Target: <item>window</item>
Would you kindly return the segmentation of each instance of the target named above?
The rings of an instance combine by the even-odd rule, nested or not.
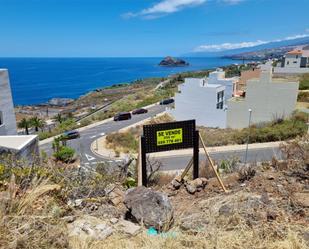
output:
[[[287,65],[289,65],[289,61],[287,61]]]
[[[219,109],[223,109],[224,95],[224,91],[221,91],[217,93],[217,103],[216,108]]]
[[[218,102],[216,108],[219,109],[223,109],[223,102],[220,102],[219,104]]]

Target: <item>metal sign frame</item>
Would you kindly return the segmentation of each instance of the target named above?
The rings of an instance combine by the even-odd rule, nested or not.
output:
[[[141,182],[143,186],[147,186],[147,175],[146,154],[150,153],[182,149],[193,148],[193,179],[199,178],[199,133],[196,129],[195,120],[186,120],[188,121],[183,121],[164,123],[148,125],[143,125],[143,134],[140,139],[141,139],[140,148],[140,160],[141,174],[142,180]]]

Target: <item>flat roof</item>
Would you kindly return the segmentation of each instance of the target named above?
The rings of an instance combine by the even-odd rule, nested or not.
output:
[[[12,136],[0,136],[0,147],[3,147],[9,149],[20,150],[37,138],[37,135],[16,135]]]

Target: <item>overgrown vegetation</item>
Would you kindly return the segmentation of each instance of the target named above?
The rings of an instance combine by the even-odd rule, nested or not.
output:
[[[309,73],[305,73],[307,74],[303,74],[300,79],[299,90],[309,90]]]
[[[300,102],[305,102],[309,103],[309,91],[299,91],[297,100]]]
[[[233,248],[245,249],[249,248],[256,249],[308,249],[308,215],[306,186],[308,182],[308,135],[281,146],[287,161],[274,160],[270,163],[255,165],[254,170],[250,168],[239,176],[232,173],[222,179],[230,191],[226,193],[220,193],[216,178],[208,179],[208,184],[205,189],[193,195],[186,193],[184,189],[180,189],[169,196],[175,211],[174,222],[169,233],[152,236],[148,235],[146,229],[135,236],[119,233],[110,221],[111,217],[124,217],[124,211],[122,204],[115,205],[110,202],[109,193],[116,188],[115,182],[123,185],[126,175],[115,172],[111,175],[106,165],[98,165],[96,170],[90,169],[84,172],[72,167],[64,167],[53,162],[25,167],[10,160],[0,163],[0,249],[66,249],[89,249],[140,248],[144,249],[175,248],[195,248],[199,249],[212,248],[228,249]],[[68,227],[77,218],[82,216],[97,217],[114,229],[113,234],[104,240],[95,239],[91,240],[84,240],[79,236],[69,236]],[[164,187],[159,190],[171,193],[169,188]],[[127,172],[127,164],[120,171]],[[233,163],[225,169],[233,168]]]
[[[259,143],[277,141],[282,141],[304,135],[307,131],[307,127],[306,123],[308,119],[308,114],[301,112],[296,112],[291,118],[286,120],[280,119],[274,120],[273,122],[257,125],[253,125],[249,128],[245,128],[240,130],[199,127],[198,128],[206,146],[221,146],[233,144],[243,144],[247,143],[248,133],[250,133],[250,143]],[[108,148],[112,149],[119,152],[130,153],[136,153],[138,148],[138,138],[142,133],[142,128],[139,126],[130,129],[124,132],[118,132],[107,135],[106,139]],[[151,122],[170,122],[173,120],[170,116],[167,115],[153,119]]]

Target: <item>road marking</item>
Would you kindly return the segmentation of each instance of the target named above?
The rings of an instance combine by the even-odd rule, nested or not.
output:
[[[99,135],[105,136],[104,135],[106,134],[104,132]]]
[[[94,138],[98,135],[94,135],[89,138]]]
[[[91,161],[96,159],[96,158],[87,154],[85,154],[86,157],[88,161]]]
[[[122,162],[124,161],[120,159],[116,159],[118,160],[115,160],[115,162]]]

